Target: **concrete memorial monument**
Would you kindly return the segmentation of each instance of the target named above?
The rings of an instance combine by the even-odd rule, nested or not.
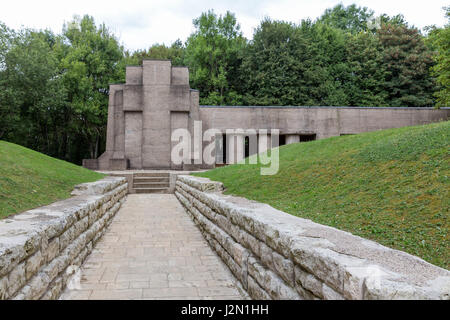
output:
[[[212,168],[217,164],[237,162],[244,157],[258,152],[263,152],[274,146],[349,134],[435,122],[449,119],[450,109],[416,108],[344,107],[216,106],[199,106],[199,91],[191,89],[189,85],[189,71],[187,67],[173,67],[170,60],[144,60],[141,66],[128,66],[126,70],[126,84],[110,84],[106,151],[97,159],[84,159],[83,166],[96,170],[157,169],[190,170]],[[179,141],[174,141],[172,134],[178,129],[183,129],[191,135],[191,151],[184,158],[182,163],[175,161],[171,152],[173,148]],[[202,150],[209,143],[205,140],[204,133],[212,129],[216,130],[213,138],[215,162],[211,164],[202,157]],[[273,129],[279,129],[279,139],[271,139],[265,133]],[[248,129],[253,130],[257,148],[247,147],[252,139]]]

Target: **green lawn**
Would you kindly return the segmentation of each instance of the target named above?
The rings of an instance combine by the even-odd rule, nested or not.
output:
[[[43,154],[12,143],[0,141],[0,218],[4,218],[9,215],[52,203],[58,200],[68,198],[74,186],[80,183],[94,181],[103,177],[105,175],[94,172],[73,164],[47,156]]]
[[[266,203],[285,212],[344,230],[360,236],[374,240],[384,245],[414,254],[436,265],[449,269],[450,265],[449,213],[450,201],[450,165],[450,121],[442,123],[373,132],[356,135],[336,137],[304,143],[294,144],[280,147],[280,170],[275,176],[260,176],[259,165],[232,165],[194,174],[225,183],[226,193],[244,197]]]

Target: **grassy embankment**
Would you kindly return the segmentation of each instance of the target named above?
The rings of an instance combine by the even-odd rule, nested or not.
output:
[[[269,176],[260,176],[260,165],[232,165],[197,174],[224,183],[227,194],[233,194],[266,203],[285,212],[323,224],[335,227],[378,242],[390,247],[408,252],[441,267],[450,269],[449,209],[450,203],[450,121],[442,123],[373,132],[356,135],[336,137],[304,143],[287,145],[280,147],[280,169],[277,175]]]
[[[22,212],[29,209],[49,204],[56,201],[70,197],[70,193],[75,185],[86,182],[95,181],[102,178],[104,175],[61,160],[53,158],[21,146],[3,141],[0,141],[0,219],[16,213]]]

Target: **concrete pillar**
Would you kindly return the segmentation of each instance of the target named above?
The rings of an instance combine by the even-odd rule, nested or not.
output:
[[[245,146],[244,142],[245,136],[242,134],[227,134],[226,139],[227,139],[226,144],[227,142],[227,163],[229,164],[233,164],[241,161],[244,159],[245,151]]]
[[[300,136],[296,134],[289,134],[285,136],[285,141],[286,145],[294,143],[296,143],[300,142]]]
[[[224,139],[221,133],[220,135],[216,135],[215,140],[215,144],[216,162],[218,164],[223,164],[225,160],[223,157]]]
[[[245,157],[245,137],[243,134],[240,134],[236,135],[237,142],[236,147],[236,162],[238,162],[242,161]]]
[[[264,135],[265,134],[262,134],[258,135],[258,153],[263,153],[270,149],[271,149],[271,136],[270,134]]]
[[[248,149],[249,153],[248,156],[250,157],[258,153],[258,136],[256,132],[256,130],[254,130],[254,132],[249,133],[248,137],[249,151]]]

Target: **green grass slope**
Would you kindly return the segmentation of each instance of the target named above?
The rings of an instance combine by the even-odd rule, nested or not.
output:
[[[197,174],[224,183],[227,194],[232,194],[267,203],[280,210],[327,225],[335,227],[378,242],[384,245],[414,254],[436,265],[449,269],[450,265],[449,217],[450,197],[450,170],[449,166],[450,152],[450,121],[429,125],[386,130],[355,135],[336,137],[305,143],[288,145],[280,147],[280,169],[277,175],[269,176],[260,176],[259,165],[232,165]]]
[[[70,193],[75,185],[86,182],[91,182],[102,178],[104,175],[94,172],[73,164],[47,156],[43,154],[15,144],[9,143],[4,141],[0,141],[0,219],[12,214],[22,212],[29,209],[49,204],[56,201],[70,197]]]

